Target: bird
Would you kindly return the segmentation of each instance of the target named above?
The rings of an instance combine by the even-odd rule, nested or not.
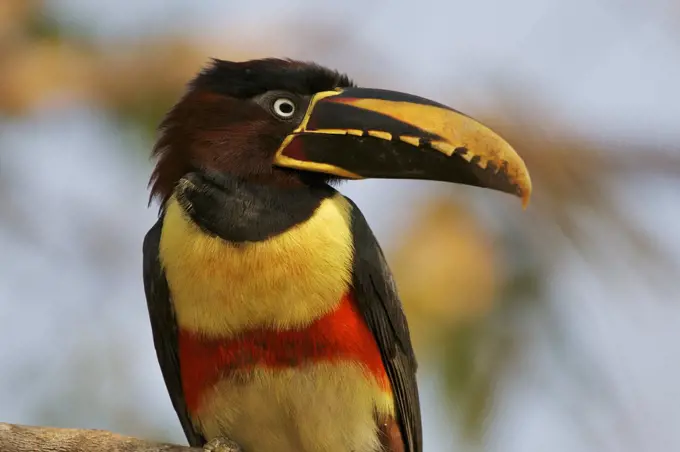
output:
[[[158,219],[143,240],[143,279],[154,344],[164,382],[189,444],[209,450],[236,450],[251,452],[423,452],[422,421],[416,374],[417,364],[408,325],[394,281],[382,249],[357,204],[337,191],[338,182],[370,178],[430,180],[482,187],[518,196],[526,207],[532,190],[526,163],[503,138],[473,118],[443,104],[413,94],[356,85],[347,75],[315,63],[281,58],[265,58],[237,62],[213,58],[203,65],[161,122],[152,157],[156,163],[150,178],[150,202],[159,201]]]

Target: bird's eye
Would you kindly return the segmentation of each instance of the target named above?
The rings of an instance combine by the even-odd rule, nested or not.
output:
[[[295,104],[292,100],[288,98],[283,97],[275,100],[273,104],[273,112],[278,116],[285,119],[292,117],[294,115],[296,108]]]

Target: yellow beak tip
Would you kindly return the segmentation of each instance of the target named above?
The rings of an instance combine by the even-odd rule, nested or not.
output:
[[[523,210],[526,210],[528,208],[530,197],[531,196],[527,194],[522,196],[522,206]]]
[[[525,211],[528,207],[532,192],[532,189],[530,184],[527,185],[522,187],[519,193],[517,194],[521,197],[522,203],[522,207]]]

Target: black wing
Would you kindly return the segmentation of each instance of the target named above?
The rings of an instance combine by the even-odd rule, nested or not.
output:
[[[376,338],[394,394],[399,427],[405,442],[406,452],[422,452],[422,431],[419,398],[416,377],[417,364],[411,341],[407,323],[390,270],[387,265],[383,253],[366,220],[356,205],[346,197],[352,208],[352,227],[355,249],[353,284],[359,306],[369,327]]]
[[[198,432],[194,428],[189,417],[183,394],[179,364],[177,324],[170,296],[168,284],[159,261],[159,246],[161,234],[162,222],[162,217],[146,234],[143,245],[143,276],[147,303],[152,329],[155,348],[163,376],[175,410],[178,416],[190,446],[199,447],[205,445],[205,438]]]

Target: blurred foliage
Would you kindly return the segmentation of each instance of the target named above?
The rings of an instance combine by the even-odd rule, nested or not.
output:
[[[151,139],[162,116],[172,105],[181,93],[185,84],[207,60],[207,55],[229,54],[232,59],[245,59],[255,51],[252,47],[245,51],[238,47],[221,48],[209,43],[186,37],[164,36],[142,40],[132,40],[102,44],[89,41],[87,35],[75,32],[70,28],[62,28],[42,1],[8,0],[0,6],[0,40],[2,47],[0,58],[0,112],[9,115],[23,115],[52,102],[67,101],[87,102],[103,108],[119,120],[143,133],[147,139]]]
[[[422,318],[423,322],[416,322],[413,328],[424,328],[413,332],[417,340],[437,343],[442,338],[430,336],[442,329],[453,328],[464,322],[474,321],[487,315],[493,307],[494,299],[499,289],[499,269],[495,260],[491,234],[486,230],[478,217],[472,214],[466,204],[453,200],[437,199],[414,216],[419,219],[404,236],[401,247],[390,255],[393,272],[398,283],[401,297],[406,307],[408,317],[412,319]],[[432,328],[432,323],[436,324],[438,328]]]
[[[637,228],[613,200],[617,182],[663,175],[677,178],[680,174],[679,153],[671,154],[639,144],[594,143],[554,124],[539,101],[509,88],[497,88],[498,107],[481,118],[508,139],[525,158],[534,182],[534,197],[527,213],[503,212],[503,227],[487,227],[490,217],[497,223],[499,216],[486,216],[474,208],[471,202],[444,193],[412,217],[417,219],[398,247],[390,251],[390,260],[409,316],[419,353],[437,364],[446,379],[453,406],[460,412],[470,438],[478,438],[490,413],[489,406],[499,382],[522,353],[522,316],[530,310],[539,312],[548,323],[553,315],[545,281],[568,249],[577,249],[595,268],[620,275],[623,250],[628,253],[632,261],[648,260],[653,273],[673,271],[667,258],[651,236]],[[41,1],[3,0],[0,5],[0,113],[9,117],[27,115],[49,103],[74,100],[96,104],[121,123],[134,128],[149,142],[161,117],[182,91],[184,85],[209,55],[229,54],[230,59],[249,59],[258,49],[237,45],[227,49],[185,37],[169,35],[135,42],[95,43],[84,31],[61,27]],[[42,413],[57,416],[64,414],[46,407]],[[632,277],[645,277],[637,271],[627,273]]]

